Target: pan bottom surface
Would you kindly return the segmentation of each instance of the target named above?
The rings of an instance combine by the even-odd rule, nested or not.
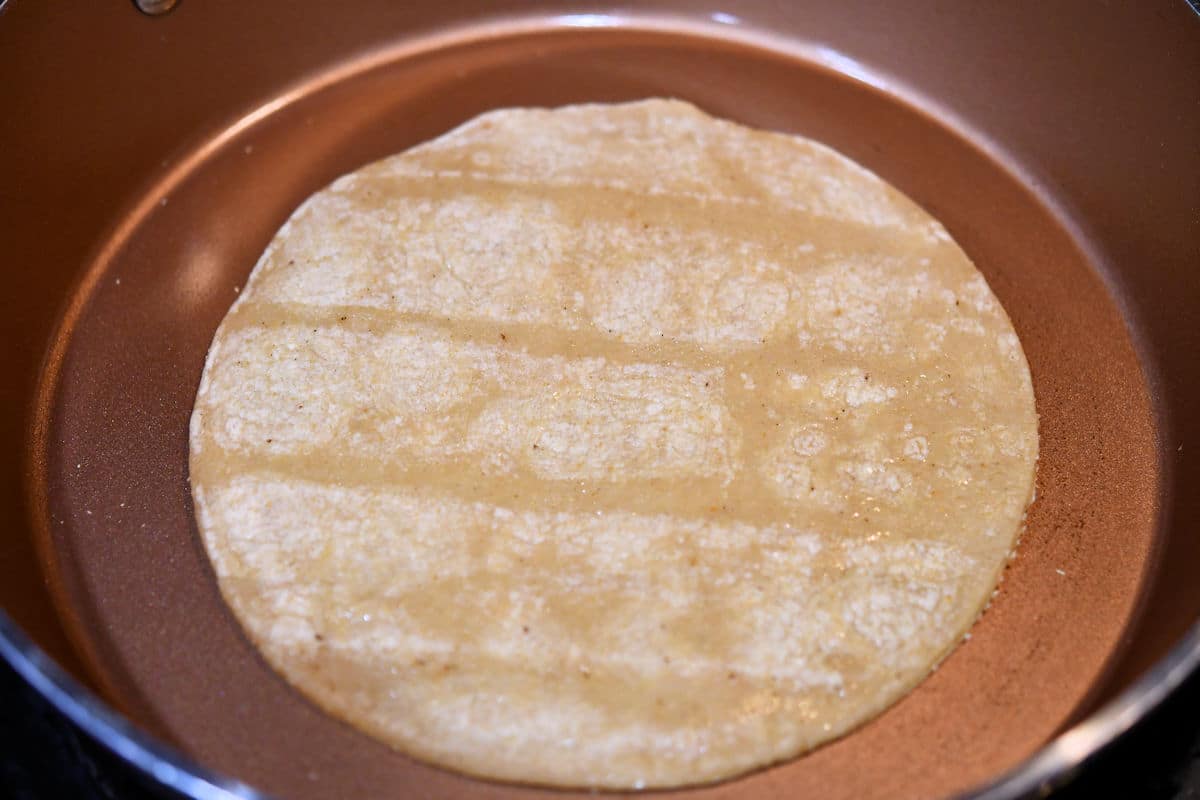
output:
[[[952,116],[818,47],[668,20],[644,19],[621,25],[583,16],[496,23],[405,41],[319,72],[195,143],[131,204],[87,266],[52,344],[37,400],[31,492],[40,554],[67,629],[108,698],[142,725],[206,765],[283,797],[404,796],[514,798],[548,792],[469,779],[407,758],[319,711],[278,677],[257,654],[224,606],[196,531],[187,478],[188,420],[210,338],[268,241],[301,200],[339,175],[434,136],[489,108],[674,96],[743,124],[798,133],[831,145],[893,183],[942,221],[982,271],[1012,319],[1030,362],[1040,418],[1038,492],[1019,551],[991,607],[966,641],[911,695],[854,733],[805,756],[727,783],[664,794],[704,798],[917,798],[960,793],[1013,767],[1089,708],[1134,618],[1154,553],[1159,475],[1150,394],[1119,305],[1051,197],[1025,180],[996,145],[956,125]]]

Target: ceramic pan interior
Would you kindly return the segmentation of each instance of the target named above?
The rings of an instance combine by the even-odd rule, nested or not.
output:
[[[44,92],[67,85],[90,106],[49,112],[47,96],[9,87],[50,144],[14,134],[14,142],[60,159],[47,165],[9,156],[14,183],[49,181],[57,195],[34,195],[4,253],[17,256],[38,301],[8,313],[29,318],[10,369],[25,370],[9,406],[29,411],[23,440],[24,490],[11,533],[33,545],[6,543],[6,565],[34,555],[41,571],[10,569],[4,606],[67,666],[141,727],[207,767],[284,797],[528,797],[546,791],[473,780],[409,759],[321,713],[266,667],[223,605],[193,522],[187,475],[187,424],[208,343],[266,243],[301,200],[342,173],[431,137],[490,107],[677,96],[747,125],[800,133],[825,142],[879,173],[940,219],[981,269],[1011,317],[1029,358],[1041,424],[1037,501],[998,598],[965,643],[910,696],[858,731],[801,758],[726,783],[665,795],[695,798],[927,798],[967,792],[1011,770],[1127,684],[1187,631],[1200,601],[1180,570],[1197,563],[1194,543],[1180,532],[1198,517],[1195,500],[1174,488],[1197,469],[1177,449],[1197,432],[1186,412],[1196,389],[1196,275],[1178,257],[1196,249],[1196,227],[1170,200],[1197,190],[1200,159],[1180,137],[1200,132],[1195,107],[1177,120],[1164,110],[1156,139],[1104,134],[1095,124],[1150,130],[1145,119],[1110,118],[1068,96],[1076,73],[1041,87],[1034,80],[1057,65],[1039,28],[1020,42],[1029,14],[962,9],[949,21],[933,7],[854,19],[858,34],[846,34],[847,6],[732,4],[719,13],[649,6],[621,14],[539,6],[399,10],[381,2],[336,12],[327,4],[185,3],[163,19],[144,19],[131,9],[86,12],[94,27],[78,31],[113,86],[84,73],[42,75]],[[0,16],[0,35],[68,37],[86,14],[50,13],[19,2]],[[1073,32],[1079,50],[1108,31],[1046,8],[1039,24]],[[1148,174],[1132,167],[1151,145],[1185,158]],[[1089,56],[1090,76],[1124,92],[1126,77]],[[953,64],[976,78],[987,103],[945,72]],[[1078,172],[1072,146],[1099,160],[1099,178]],[[72,113],[95,127],[94,140],[70,126]],[[1200,27],[1178,7],[1176,22],[1200,37]],[[1052,63],[1005,62],[1004,49]],[[1156,215],[1152,240],[1132,226]],[[1173,607],[1170,623],[1143,611]],[[1014,74],[989,74],[992,63],[1008,63]],[[90,97],[117,93],[108,109]]]

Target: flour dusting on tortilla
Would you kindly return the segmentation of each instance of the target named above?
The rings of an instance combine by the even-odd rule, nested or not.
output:
[[[410,754],[479,776],[556,785],[637,788],[709,782],[796,755],[858,726],[909,691],[960,640],[992,593],[1030,502],[1037,451],[1036,417],[1028,367],[1010,322],[979,272],[938,222],[873,174],[818,143],[716,120],[681,101],[492,111],[437,140],[358,170],[311,197],[277,234],[215,336],[191,421],[191,477],[200,530],[227,602],[271,665],[322,707]]]

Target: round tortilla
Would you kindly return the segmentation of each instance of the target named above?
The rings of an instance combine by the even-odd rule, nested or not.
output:
[[[681,101],[489,112],[439,139],[349,174],[307,200],[270,244],[212,343],[191,423],[191,476],[199,527],[226,600],[267,661],[321,707],[406,752],[474,775],[554,785],[637,788],[709,782],[789,757],[843,734],[902,697],[952,649],[986,605],[1016,541],[1033,488],[1038,425],[1028,367],[1011,324],[981,275],[938,222],[870,172],[818,143],[715,120]]]

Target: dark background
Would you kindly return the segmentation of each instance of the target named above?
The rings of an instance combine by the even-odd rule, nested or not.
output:
[[[0,660],[0,798],[7,800],[46,800],[64,798],[83,800],[139,800],[174,796],[150,790],[134,774],[50,708],[6,663]],[[1169,701],[1085,770],[1076,781],[1054,796],[1055,800],[1090,800],[1094,798],[1130,798],[1134,800],[1200,800],[1200,674],[1193,675]]]

